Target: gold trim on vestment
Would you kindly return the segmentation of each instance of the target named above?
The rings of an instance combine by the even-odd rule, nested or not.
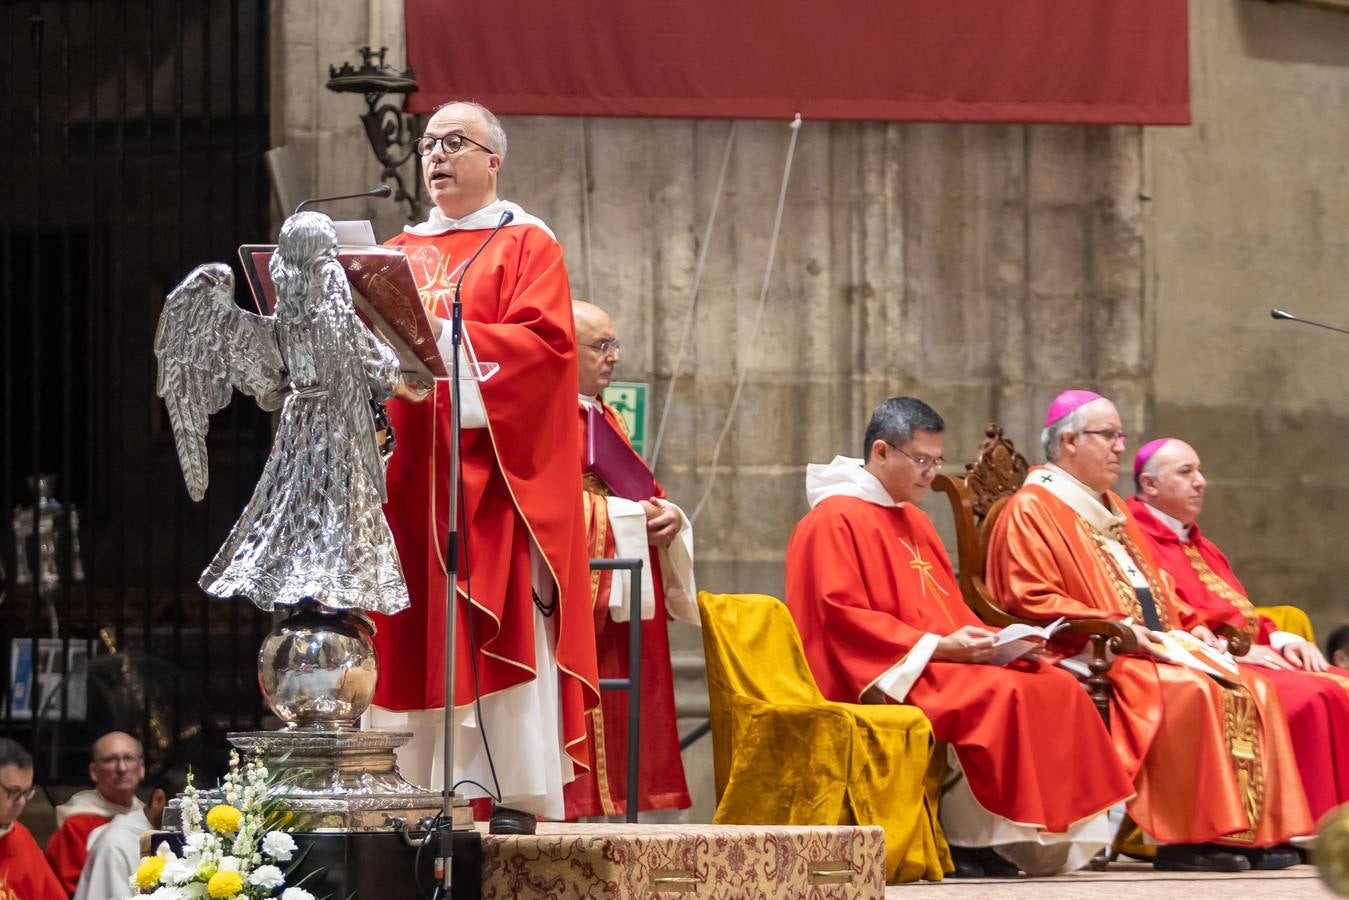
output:
[[[1138,623],[1145,623],[1141,601],[1133,584],[1106,545],[1107,538],[1113,538],[1119,542],[1145,579],[1149,588],[1162,631],[1172,628],[1169,606],[1165,592],[1152,571],[1152,567],[1143,557],[1122,525],[1112,527],[1108,536],[1078,515],[1077,522],[1096,554],[1098,562],[1111,576],[1112,586],[1124,610]]]
[[[617,806],[610,792],[605,745],[602,704],[586,711],[590,718],[594,736],[593,744],[594,756],[593,777],[595,781],[602,812],[606,816],[613,816],[618,814]]]
[[[1259,719],[1254,700],[1247,688],[1243,686],[1222,690],[1223,706],[1224,734],[1243,803],[1250,825],[1248,830],[1222,836],[1224,840],[1241,843],[1252,843],[1261,818],[1264,805],[1263,742]]]
[[[1257,638],[1259,630],[1259,616],[1250,600],[1213,571],[1194,546],[1182,542],[1182,548],[1192,568],[1204,587],[1238,609],[1244,620],[1243,631],[1253,640]]]

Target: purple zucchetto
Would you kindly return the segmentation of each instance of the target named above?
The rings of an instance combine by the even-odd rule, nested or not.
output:
[[[1147,442],[1138,449],[1133,465],[1134,477],[1136,482],[1148,460],[1164,445],[1172,439],[1168,437],[1163,437]]]
[[[1088,403],[1103,398],[1099,394],[1086,390],[1074,389],[1061,392],[1049,406],[1047,411],[1044,426],[1048,427]]]

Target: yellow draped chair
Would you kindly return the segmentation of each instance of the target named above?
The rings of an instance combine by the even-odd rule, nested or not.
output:
[[[1315,637],[1312,625],[1308,616],[1303,610],[1295,606],[1287,605],[1256,607],[1256,612],[1272,620],[1276,629],[1298,635],[1308,641],[1315,643]]]
[[[810,672],[793,618],[783,602],[765,595],[718,595],[702,592],[698,597],[706,659],[718,804],[714,822],[727,824],[878,825],[885,831],[888,881],[938,880],[952,868],[949,849],[936,817],[941,758],[934,763],[934,739],[929,721],[912,706],[844,704],[825,700]]]

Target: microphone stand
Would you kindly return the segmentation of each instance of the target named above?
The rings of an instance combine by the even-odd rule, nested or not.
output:
[[[1279,320],[1287,320],[1292,321],[1342,333],[1349,334],[1349,329],[1323,323],[1312,320],[1301,318],[1293,314],[1277,308],[1270,311],[1271,318]]]
[[[460,372],[463,320],[461,289],[471,266],[504,226],[514,219],[513,212],[506,210],[492,231],[465,265],[456,284],[451,307],[451,362],[450,367],[451,413],[449,523],[445,558],[447,579],[444,680],[443,773],[442,805],[437,825],[439,847],[438,858],[442,865],[442,877],[432,896],[433,900],[451,900],[453,844],[453,805],[456,795],[453,790],[453,724],[454,712],[457,585],[459,542],[460,471],[462,418]]]
[[[318,198],[307,199],[298,204],[292,214],[297,214],[308,206],[340,200],[368,197],[375,197],[386,198],[392,194],[392,188],[385,183],[367,191],[351,194]]]

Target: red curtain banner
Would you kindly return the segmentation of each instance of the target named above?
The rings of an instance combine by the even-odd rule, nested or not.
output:
[[[500,114],[616,116],[775,118],[839,119],[1181,124],[1190,122],[1187,0],[818,0],[405,0],[408,55],[422,88],[409,101],[409,110],[424,113],[450,98],[474,98]]]

